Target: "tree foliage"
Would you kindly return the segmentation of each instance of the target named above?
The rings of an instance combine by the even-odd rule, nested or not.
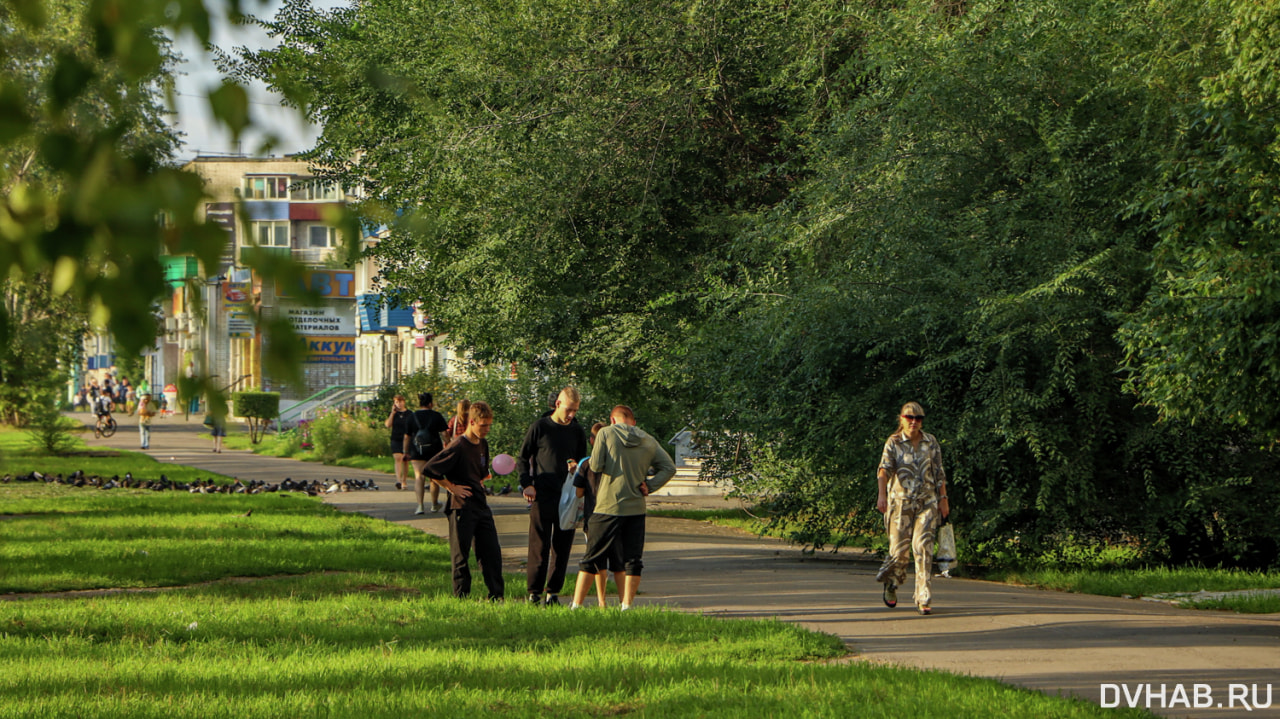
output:
[[[1016,540],[1035,553],[1068,536],[1138,543],[1149,557],[1247,564],[1274,563],[1277,518],[1248,500],[1277,491],[1274,454],[1258,447],[1274,409],[1246,412],[1245,397],[1273,395],[1271,224],[1274,214],[1274,3],[1205,4],[1189,0],[935,3],[751,2],[504,5],[387,0],[322,14],[298,0],[265,25],[283,41],[278,49],[242,55],[234,70],[298,92],[325,131],[311,157],[370,194],[362,212],[392,227],[375,251],[389,295],[427,303],[435,327],[482,359],[518,358],[582,375],[607,395],[694,419],[710,453],[707,468],[794,522],[803,540],[823,544],[839,529],[875,527],[873,469],[902,402],[922,401],[949,463],[957,514],[974,542]]]
[[[691,5],[659,2],[452,4],[391,0],[330,12],[316,12],[297,0],[264,25],[281,40],[280,48],[243,55],[237,70],[284,88],[302,88],[312,118],[326,128],[310,158],[369,193],[364,212],[391,225],[391,234],[374,251],[388,295],[428,303],[433,329],[475,351],[477,359],[512,359],[576,370],[628,400],[628,393],[669,384],[672,346],[705,314],[705,288],[751,270],[750,250],[735,241],[738,214],[780,201],[796,179],[789,149],[802,108],[823,103],[822,94],[801,84],[786,86],[795,43],[821,44],[838,54],[842,40],[830,37],[824,3],[802,3],[783,11],[773,3],[725,2]]]
[[[39,408],[52,410],[58,406],[59,390],[64,387],[73,367],[82,359],[82,341],[89,328],[86,313],[67,297],[58,297],[52,292],[47,276],[36,276],[27,281],[11,281],[0,283],[0,289],[5,305],[3,313],[15,321],[5,343],[0,344],[0,421],[18,426],[46,416]]]
[[[153,344],[157,330],[153,308],[168,292],[159,258],[162,253],[198,256],[206,271],[216,270],[227,239],[221,227],[196,219],[205,197],[201,177],[176,168],[171,160],[179,138],[163,119],[175,61],[169,38],[185,31],[208,43],[211,16],[205,0],[0,0],[0,186],[0,278],[16,283],[47,283],[50,298],[62,299],[115,337],[121,354],[132,355]],[[209,105],[216,118],[236,134],[252,121],[243,87],[232,80],[209,92]],[[274,350],[265,357],[269,370],[281,377],[295,377],[299,369],[287,351],[299,345],[289,325],[263,322]],[[298,264],[273,258],[250,263],[266,280],[298,276]],[[0,307],[0,344],[7,344],[23,332],[20,316]],[[343,233],[353,245],[359,238],[359,227],[344,218]],[[240,18],[241,0],[225,2],[229,18]]]
[[[1229,3],[1213,45],[1219,55],[1197,86],[1187,88],[1192,99],[1176,109],[1182,126],[1159,161],[1159,174],[1148,193],[1136,200],[1135,212],[1151,222],[1158,238],[1151,258],[1154,282],[1143,305],[1129,318],[1122,335],[1133,374],[1132,387],[1166,416],[1190,420],[1225,421],[1251,428],[1274,440],[1280,436],[1280,126],[1276,113],[1280,92],[1274,69],[1280,64],[1280,4],[1243,0]]]

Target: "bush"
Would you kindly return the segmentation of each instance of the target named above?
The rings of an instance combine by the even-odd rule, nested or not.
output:
[[[315,454],[324,462],[330,463],[338,459],[357,456],[389,456],[389,433],[372,419],[366,409],[349,412],[327,409],[321,411],[315,420],[311,422],[309,431]]]
[[[255,444],[260,442],[268,422],[279,415],[280,394],[276,392],[243,391],[233,394],[233,400],[236,414],[247,419],[249,425],[251,442]]]
[[[37,403],[28,406],[29,417],[28,432],[36,448],[50,455],[60,455],[69,451],[75,446],[75,441],[70,432],[78,423],[68,418],[63,417],[57,409],[51,405]]]

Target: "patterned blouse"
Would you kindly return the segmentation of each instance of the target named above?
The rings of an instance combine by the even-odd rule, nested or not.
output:
[[[924,432],[917,451],[906,436],[895,433],[886,441],[879,466],[891,476],[888,488],[889,500],[908,499],[928,504],[937,502],[945,487],[946,476],[942,461],[940,446],[935,437]]]

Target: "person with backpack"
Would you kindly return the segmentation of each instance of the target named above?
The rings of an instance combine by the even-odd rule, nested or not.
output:
[[[447,430],[447,423],[443,416],[433,409],[433,395],[425,392],[418,395],[419,408],[412,413],[407,420],[404,438],[404,453],[409,459],[414,469],[416,505],[415,515],[425,514],[424,504],[425,484],[423,469],[428,461],[443,449],[444,445],[441,434]],[[439,501],[440,485],[432,480],[431,485],[432,512],[439,512],[442,506]]]

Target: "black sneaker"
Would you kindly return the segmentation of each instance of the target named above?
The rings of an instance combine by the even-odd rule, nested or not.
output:
[[[896,588],[896,584],[892,582],[886,582],[884,586],[883,599],[885,605],[890,608],[895,608],[897,603]]]
[[[537,606],[542,604],[542,595],[539,593],[530,593],[527,600],[528,604]]]
[[[544,606],[559,606],[560,604],[557,594],[551,593],[545,594],[544,602]]]

